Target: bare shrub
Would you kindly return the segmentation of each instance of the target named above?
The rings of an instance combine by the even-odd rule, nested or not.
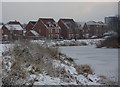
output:
[[[58,59],[59,57],[58,58],[59,51],[58,53],[58,48],[54,47],[49,47],[48,50],[49,55],[50,54],[52,58]]]
[[[78,45],[74,43],[70,43],[69,46],[76,46]]]
[[[118,41],[114,40],[109,42],[110,41],[105,40],[103,41],[101,41],[95,45],[97,46],[95,47],[100,48],[104,47],[111,48],[119,48],[119,44]]]
[[[93,74],[93,71],[90,66],[86,64],[87,65],[75,65],[76,71],[79,73],[77,74],[82,74],[86,73],[89,74]]]
[[[82,70],[84,73],[93,74],[93,71],[90,66],[86,64],[87,65],[82,65]]]
[[[69,46],[67,45],[63,43],[64,44],[60,44],[60,46]]]
[[[118,37],[116,36],[112,36],[110,37],[109,37],[106,39],[102,41],[99,41],[96,45],[97,48],[105,47],[110,48],[120,48],[118,40]]]
[[[105,45],[105,41],[98,41],[100,42],[96,43],[96,47],[99,48],[106,46]]]
[[[87,43],[82,41],[80,44],[83,46],[86,46],[87,44]]]
[[[118,83],[110,80],[104,76],[100,76],[99,75],[100,79],[98,82],[105,85],[118,85]]]
[[[3,81],[4,85],[9,84],[17,84],[15,83],[18,79],[22,78],[26,78],[27,76],[27,74],[25,70],[23,69],[29,67],[29,66],[33,66],[32,67],[29,71],[28,73],[30,74],[41,73],[45,71],[50,75],[52,76],[56,76],[55,74],[55,72],[56,74],[55,69],[52,65],[52,60],[55,59],[59,59],[59,58],[58,54],[59,56],[58,48],[54,47],[48,47],[46,48],[41,46],[40,44],[36,43],[32,43],[28,41],[24,42],[15,42],[13,47],[10,51],[5,53],[4,56],[8,56],[8,53],[10,57],[14,59],[11,63],[12,63],[11,67],[11,71],[8,71],[7,76],[5,76],[3,77]],[[10,81],[7,81],[8,80]],[[5,82],[6,81],[8,82]]]

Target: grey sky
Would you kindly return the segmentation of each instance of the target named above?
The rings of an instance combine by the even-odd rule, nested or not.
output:
[[[2,20],[2,3],[0,1],[0,23]]]
[[[89,21],[93,20],[98,21],[104,21],[104,17],[107,16],[113,16],[118,14],[118,3],[116,2],[3,2],[2,5],[2,19],[5,23],[9,21],[10,20],[17,20],[23,23],[26,23],[31,20],[37,20],[41,17],[52,17],[57,21],[61,18],[72,18],[76,21]]]

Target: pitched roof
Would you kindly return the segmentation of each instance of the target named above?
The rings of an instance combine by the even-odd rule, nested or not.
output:
[[[8,24],[19,24],[22,28],[23,26],[22,25],[19,21],[15,20],[12,20],[7,23]]]
[[[65,22],[70,21],[74,22],[74,20],[72,19],[62,19],[62,18],[58,21],[62,21],[61,20]]]
[[[83,28],[86,22],[77,22],[81,27],[82,28]]]
[[[58,20],[60,21],[68,28],[66,29],[71,29],[71,27],[74,27],[75,23],[76,22],[72,19],[62,19]]]
[[[36,36],[40,36],[36,31],[32,30],[29,30]]]
[[[48,28],[56,28],[54,29],[59,28],[60,29],[59,25],[57,24],[53,18],[39,18],[40,21]],[[57,26],[56,27],[56,25],[57,25]]]
[[[107,25],[105,23],[101,22],[90,21],[86,23],[88,26],[91,25]]]
[[[4,25],[6,26],[8,30],[23,30],[23,28],[18,24],[8,24]]]

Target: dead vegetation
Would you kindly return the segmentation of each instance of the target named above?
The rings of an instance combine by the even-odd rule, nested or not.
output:
[[[112,36],[110,37],[109,37],[106,39],[98,42],[96,45],[97,48],[107,47],[108,48],[120,48],[119,42],[118,41],[118,37],[116,36]]]
[[[2,82],[3,80],[3,84],[8,84],[6,85],[10,84],[8,85],[14,84],[15,86],[15,82],[18,81],[16,80],[21,78],[23,79],[27,77],[28,73],[25,72],[27,72],[25,68],[32,66],[32,67],[28,72],[31,74],[33,74],[37,72],[38,73],[43,73],[41,72],[45,71],[49,74],[51,74],[49,75],[55,74],[51,71],[54,70],[52,66],[52,59],[59,59],[58,52],[57,48],[55,47],[50,47],[45,48],[40,45],[37,43],[32,43],[28,41],[24,42],[15,42],[14,47],[11,48],[11,50],[7,51],[4,53],[3,52],[3,57],[6,57],[7,60],[7,56],[10,56],[11,58],[9,62],[11,61],[11,65],[10,70],[7,74],[7,76],[3,75],[4,76]],[[3,69],[4,69],[6,64],[3,63]],[[11,81],[6,81],[9,80]]]
[[[66,71],[65,68],[66,67],[62,67],[58,66],[58,67],[53,66],[53,60],[58,60],[62,63],[66,65],[71,66],[72,63],[73,65],[76,70],[78,74],[81,74],[87,77],[88,74],[93,74],[93,70],[91,69],[89,65],[77,65],[72,58],[67,57],[66,55],[59,52],[57,47],[44,47],[41,45],[37,43],[32,43],[28,41],[24,41],[26,42],[15,42],[13,47],[10,50],[3,53],[3,61],[5,62],[2,62],[3,74],[2,81],[3,85],[21,85],[25,84],[25,80],[27,80],[28,76],[32,74],[40,74],[45,73],[50,76],[53,77],[59,77],[61,79],[66,82],[70,82],[73,78],[74,79],[77,81],[70,73],[70,71]],[[32,80],[31,85],[35,82]],[[77,82],[80,84],[82,84],[79,81]],[[6,66],[10,68],[9,69],[7,68],[6,67]],[[68,63],[64,62],[67,61],[68,61]]]
[[[79,74],[88,74],[86,75],[90,74],[94,74],[94,73],[90,66],[86,64],[87,65],[75,65],[76,70],[78,73]]]
[[[88,45],[86,42],[82,41],[81,42],[77,41],[70,41],[70,42],[58,43],[56,43],[56,46],[84,46]]]

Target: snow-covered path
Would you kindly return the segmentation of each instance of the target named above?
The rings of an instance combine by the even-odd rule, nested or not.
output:
[[[74,58],[76,63],[79,64],[89,64],[98,76],[99,75],[104,75],[108,77],[110,79],[114,81],[118,81],[118,49],[106,48],[95,48],[95,46],[67,46],[63,47],[60,47],[61,52],[66,54],[68,56]]]

